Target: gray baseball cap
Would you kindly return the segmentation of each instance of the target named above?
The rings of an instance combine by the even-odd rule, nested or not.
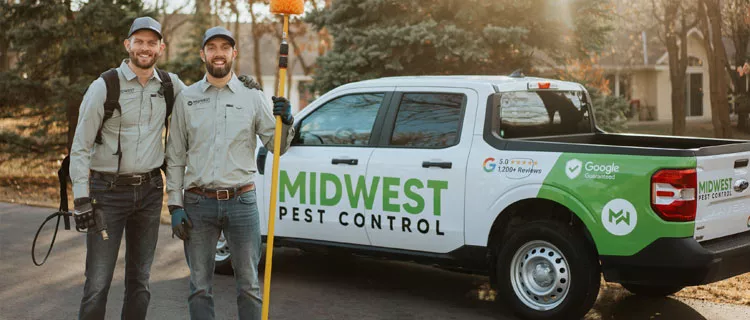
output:
[[[216,26],[209,29],[205,32],[202,43],[202,47],[204,47],[206,43],[210,40],[215,37],[222,37],[228,40],[233,47],[235,46],[235,39],[230,31],[220,26]]]
[[[152,18],[147,16],[145,17],[140,17],[135,19],[132,24],[130,30],[128,34],[128,39],[136,32],[140,30],[147,29],[152,31],[156,33],[160,39],[162,39],[161,26],[159,22]]]

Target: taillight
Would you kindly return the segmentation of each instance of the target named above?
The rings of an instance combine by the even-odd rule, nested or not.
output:
[[[668,169],[657,171],[651,178],[651,204],[654,211],[665,221],[694,221],[696,216],[697,202],[696,198],[697,182],[697,174],[695,169],[682,169],[678,170]]]

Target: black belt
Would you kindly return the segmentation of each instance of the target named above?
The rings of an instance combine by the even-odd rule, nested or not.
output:
[[[113,173],[108,173],[95,171],[91,171],[90,177],[104,180],[112,183],[115,185],[131,185],[135,186],[143,184],[147,182],[152,178],[157,176],[161,177],[161,172],[159,168],[155,168],[149,172],[144,173],[132,174],[121,174],[117,175]]]

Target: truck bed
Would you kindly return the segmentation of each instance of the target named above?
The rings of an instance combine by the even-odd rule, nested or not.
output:
[[[721,139],[686,137],[679,137],[637,134],[589,133],[585,134],[579,134],[511,139],[503,140],[504,144],[503,149],[520,150],[554,151],[592,153],[603,153],[641,155],[677,156],[703,156],[750,151],[750,142],[745,140]]]

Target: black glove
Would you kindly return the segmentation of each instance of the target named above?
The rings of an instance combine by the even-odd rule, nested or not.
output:
[[[257,82],[251,77],[247,75],[242,75],[237,78],[248,88],[262,91],[262,89],[259,83]]]
[[[273,96],[272,98],[273,102],[273,116],[280,116],[283,123],[287,125],[292,125],[294,121],[291,112],[291,106],[289,102],[286,98]]]
[[[94,208],[89,197],[85,197],[81,198],[74,199],[74,219],[76,224],[76,228],[79,232],[87,229],[96,227],[96,223],[94,215]]]

